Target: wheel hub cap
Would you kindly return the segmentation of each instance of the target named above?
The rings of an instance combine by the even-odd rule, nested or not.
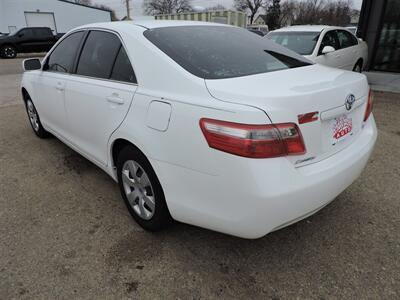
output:
[[[130,205],[137,215],[143,219],[148,220],[152,218],[154,214],[155,210],[155,199],[153,189],[148,176],[144,170],[135,160],[129,160],[124,163],[122,170],[122,178],[124,190],[127,198]]]

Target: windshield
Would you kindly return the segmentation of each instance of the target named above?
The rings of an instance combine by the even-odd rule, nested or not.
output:
[[[320,32],[299,32],[272,32],[267,35],[267,38],[301,55],[311,55],[319,38]]]
[[[175,27],[167,27],[151,29],[145,31],[144,36],[185,69],[196,76],[206,79],[216,79],[238,77],[310,65],[311,62],[297,54],[255,34],[243,28],[223,26],[179,26]]]

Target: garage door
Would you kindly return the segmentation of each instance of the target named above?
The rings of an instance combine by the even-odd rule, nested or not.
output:
[[[25,12],[25,16],[27,25],[29,27],[48,27],[52,29],[54,34],[56,34],[56,28],[55,21],[53,13],[47,13],[29,12]]]

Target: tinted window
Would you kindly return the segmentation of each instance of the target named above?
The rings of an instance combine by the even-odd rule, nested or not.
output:
[[[181,26],[177,27],[169,27],[150,29],[144,32],[144,36],[189,72],[199,77],[207,79],[214,79],[236,77],[269,72],[279,70],[309,65],[311,63],[303,57],[287,49],[280,46],[265,38],[260,37],[242,28],[219,26]]]
[[[52,35],[52,33],[49,29],[43,28],[37,28],[39,29],[34,29],[34,32],[37,37],[43,37]]]
[[[82,38],[85,32],[81,31],[82,32],[77,32],[70,35],[64,39],[59,44],[50,55],[45,66],[45,70],[60,72],[68,73],[72,71],[74,60]]]
[[[337,37],[336,31],[330,31],[326,33],[321,43],[320,50],[319,52],[322,53],[323,48],[326,46],[330,46],[334,48],[336,50],[340,48],[340,46]]]
[[[277,43],[294,51],[299,54],[304,55],[311,55],[319,38],[319,32],[272,32],[267,35],[267,38]]]
[[[112,79],[114,80],[128,82],[133,83],[137,83],[135,75],[128,57],[124,48],[121,46],[117,57],[115,61],[114,67],[112,71],[111,78]]]
[[[357,39],[350,33],[346,31],[340,30],[338,30],[337,33],[338,39],[340,44],[340,48],[345,48],[353,46],[358,44]]]
[[[23,35],[24,38],[29,38],[33,37],[33,29],[27,28],[25,28],[18,32],[18,35]]]
[[[81,54],[77,70],[77,74],[93,77],[108,79],[110,77],[113,65],[121,45],[119,38],[115,35],[111,33],[98,31],[91,31],[87,39]]]

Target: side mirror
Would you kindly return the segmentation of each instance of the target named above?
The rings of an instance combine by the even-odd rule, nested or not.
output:
[[[24,33],[20,33],[19,32],[18,37],[23,37],[24,35]]]
[[[322,51],[322,54],[325,54],[323,55],[336,51],[334,47],[330,46],[325,46]]]
[[[41,69],[41,63],[39,59],[35,58],[31,59],[25,59],[23,62],[23,67],[24,71],[28,71],[37,70]]]

